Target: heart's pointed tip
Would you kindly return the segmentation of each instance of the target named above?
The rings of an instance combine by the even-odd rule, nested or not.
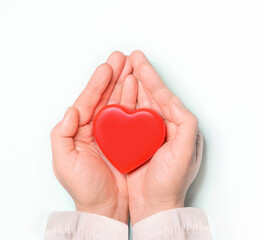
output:
[[[115,169],[119,172],[124,175],[129,173],[135,170],[135,169],[138,168],[133,166],[132,169],[130,166],[126,165],[125,166],[123,165],[121,166],[117,164],[114,162],[114,163],[112,162],[113,165]]]
[[[129,173],[131,171],[121,171],[117,170],[122,174],[125,175]]]
[[[125,175],[130,173],[137,169],[137,168],[133,169],[129,169],[121,170],[117,169],[121,174]]]

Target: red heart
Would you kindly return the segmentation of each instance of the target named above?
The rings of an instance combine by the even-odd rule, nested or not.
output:
[[[103,153],[119,172],[125,174],[135,169],[151,158],[158,149],[163,144],[166,134],[166,129],[165,124],[161,116],[154,111],[149,109],[140,109],[133,111],[131,111],[124,107],[119,105],[108,105],[98,112],[94,119],[93,126],[93,132],[97,143]]]

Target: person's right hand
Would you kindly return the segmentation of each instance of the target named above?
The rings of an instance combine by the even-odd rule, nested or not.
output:
[[[202,136],[198,130],[198,120],[183,104],[179,98],[174,95],[167,87],[143,53],[139,51],[135,51],[130,55],[131,63],[134,69],[134,74],[139,81],[138,93],[137,108],[150,108],[155,110],[161,114],[165,121],[167,128],[167,137],[165,142],[161,148],[156,152],[150,161],[127,175],[127,182],[129,197],[129,205],[131,221],[134,224],[147,217],[165,210],[183,207],[186,193],[190,185],[198,172],[202,156],[203,140]]]
[[[73,106],[68,109],[62,121],[57,124],[52,131],[51,135],[53,158],[53,167],[56,177],[69,193],[73,199],[75,203],[77,211],[99,214],[121,221],[127,224],[128,220],[128,198],[126,180],[125,176],[121,174],[108,162],[99,149],[94,139],[92,131],[92,126],[94,115],[103,107],[111,103],[123,103],[128,104],[131,102],[136,102],[136,98],[129,98],[129,94],[122,95],[122,89],[126,89],[129,85],[135,92],[138,89],[133,87],[136,83],[136,79],[131,75],[132,69],[129,59],[119,52],[115,52],[108,58],[107,62],[99,66],[94,73],[86,87],[75,102]]]

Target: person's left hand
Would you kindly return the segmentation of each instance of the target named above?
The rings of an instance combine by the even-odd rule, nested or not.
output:
[[[188,189],[198,172],[201,163],[203,144],[203,139],[198,129],[198,120],[196,116],[186,108],[180,99],[171,92],[143,53],[137,50],[132,53],[130,57],[134,71],[133,73],[139,81],[138,91],[137,108],[150,108],[158,112],[164,119],[167,129],[167,136],[164,143],[152,157],[150,161],[147,162],[135,170],[127,174],[127,182],[129,197],[129,205],[131,221],[133,225],[145,218],[165,210],[184,207],[185,196]]]

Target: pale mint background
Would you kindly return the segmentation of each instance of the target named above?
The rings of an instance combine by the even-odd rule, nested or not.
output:
[[[86,84],[95,67],[105,60],[112,51],[120,50],[127,54],[136,49],[141,49],[146,53],[165,81],[175,94],[182,98],[185,104],[200,119],[200,127],[206,140],[204,160],[199,176],[189,192],[186,205],[200,207],[207,212],[214,239],[221,240],[233,239],[250,240],[262,238],[263,194],[262,188],[263,176],[262,172],[263,118],[262,104],[263,100],[262,88],[263,76],[263,34],[262,30],[263,16],[263,0],[236,0],[140,1],[110,0],[82,1],[56,0],[36,1],[0,0],[0,102],[1,106],[0,131],[1,135],[0,170],[0,217],[1,239],[41,239],[49,212],[56,210],[74,210],[74,203],[52,174],[49,134],[50,130],[72,103]]]

